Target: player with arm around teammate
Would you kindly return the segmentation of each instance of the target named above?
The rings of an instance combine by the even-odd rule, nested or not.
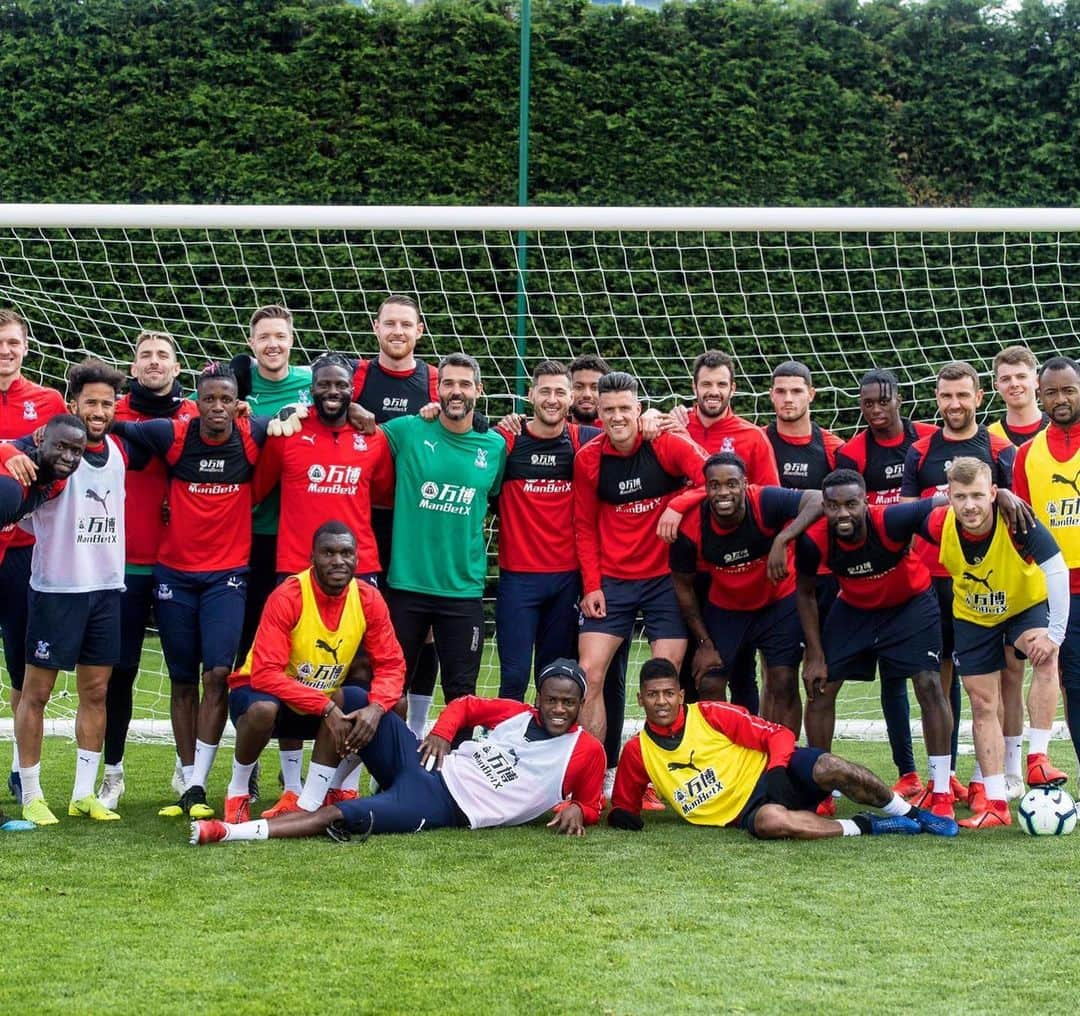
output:
[[[554,809],[549,826],[558,834],[579,836],[599,819],[605,754],[600,743],[576,723],[586,688],[585,674],[573,660],[554,660],[540,675],[536,708],[511,700],[464,697],[449,704],[424,742],[419,745],[405,724],[394,712],[383,717],[373,738],[358,753],[383,790],[372,796],[322,807],[313,813],[294,813],[267,820],[234,825],[213,821],[192,823],[191,843],[313,836],[325,831],[338,840],[375,833],[399,833],[450,827],[478,828],[524,824]],[[479,723],[489,728],[484,741],[468,740],[453,750],[450,743]],[[355,729],[345,739],[345,750],[352,750],[359,738]]]
[[[640,831],[644,825],[640,812],[641,789],[650,781],[679,816],[695,825],[735,826],[760,839],[817,839],[842,836],[931,833],[955,837],[958,823],[910,806],[868,769],[817,748],[797,748],[795,736],[788,728],[749,714],[744,708],[721,702],[701,702],[685,706],[676,668],[667,660],[653,659],[642,665],[638,699],[645,712],[645,728],[624,746],[618,769],[609,824],[618,829]],[[836,789],[857,803],[884,810],[884,815],[867,813],[842,821],[816,815],[815,808]]]

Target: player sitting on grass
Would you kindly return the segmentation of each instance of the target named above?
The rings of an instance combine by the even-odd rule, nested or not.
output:
[[[191,843],[313,836],[325,831],[335,840],[347,840],[353,834],[410,832],[448,827],[477,828],[525,824],[555,808],[556,814],[548,824],[558,834],[578,836],[599,818],[605,757],[600,742],[576,724],[587,684],[583,670],[573,661],[561,658],[548,665],[539,676],[536,708],[511,700],[465,696],[451,702],[420,746],[405,723],[393,711],[383,717],[372,739],[359,749],[360,758],[383,790],[372,796],[327,805],[313,812],[294,812],[271,819],[231,825],[214,820],[192,822]],[[480,742],[470,740],[451,751],[455,734],[478,724],[488,727],[488,736]],[[362,739],[355,728],[346,737],[341,750],[348,752]],[[321,732],[315,753],[328,748],[328,737]],[[356,689],[365,704],[367,699],[362,689]]]
[[[354,577],[357,563],[357,537],[345,524],[331,519],[316,530],[311,545],[310,568],[286,579],[269,595],[251,650],[242,666],[229,677],[229,708],[237,733],[232,779],[225,800],[225,820],[232,823],[248,821],[250,801],[249,783],[255,765],[271,736],[299,741],[315,739],[321,727],[327,728],[328,738],[343,737],[359,725],[370,739],[385,713],[396,705],[404,685],[404,657],[395,637],[386,605],[375,586]],[[324,760],[314,757],[307,788],[299,794],[287,788],[278,803],[264,815],[268,818],[304,807],[312,811],[324,802],[357,797],[356,791],[343,791],[335,771],[337,761],[332,752]],[[355,688],[343,686],[362,643],[373,674],[371,693],[363,709],[353,702]],[[344,715],[355,710],[349,723]]]
[[[795,736],[787,727],[753,716],[741,707],[711,700],[685,706],[676,668],[666,659],[654,659],[642,665],[638,698],[647,718],[643,731],[624,746],[617,772],[609,824],[617,828],[638,831],[644,827],[639,808],[644,786],[650,782],[676,813],[694,825],[736,825],[759,839],[814,839],[841,836],[930,833],[953,837],[959,832],[956,821],[913,808],[869,770],[821,749],[796,747]],[[883,809],[884,815],[865,813],[837,821],[817,815],[814,809],[836,789],[855,802]]]

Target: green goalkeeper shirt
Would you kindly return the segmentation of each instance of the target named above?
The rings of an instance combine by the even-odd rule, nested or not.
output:
[[[415,415],[394,419],[382,424],[395,461],[395,498],[391,560],[388,581],[396,589],[452,598],[476,598],[482,596],[487,568],[484,522],[489,497],[498,493],[506,460],[506,443],[496,431],[456,433],[447,430],[438,419],[428,422]]]

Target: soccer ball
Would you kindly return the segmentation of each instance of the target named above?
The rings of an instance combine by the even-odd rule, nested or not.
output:
[[[1072,832],[1077,823],[1077,813],[1076,806],[1071,796],[1063,790],[1055,787],[1037,787],[1030,790],[1021,800],[1018,807],[1018,816],[1020,827],[1028,835],[1064,835]]]

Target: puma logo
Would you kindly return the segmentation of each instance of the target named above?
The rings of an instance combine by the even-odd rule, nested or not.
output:
[[[107,490],[103,496],[92,489],[87,489],[85,492],[85,498],[90,499],[100,504],[105,512],[108,512],[107,499],[111,491]]]
[[[675,772],[681,770],[691,770],[700,774],[701,771],[693,762],[695,752],[692,750],[688,761],[684,762],[669,762],[667,765],[669,772]]]
[[[314,446],[316,439],[316,435],[312,434],[306,434],[301,436],[301,441],[305,441]]]
[[[989,582],[989,578],[993,572],[992,568],[984,579],[967,571],[963,572],[963,578],[967,579],[973,582],[981,584],[985,587],[988,592],[993,592]]]
[[[423,444],[429,448],[432,453],[435,453],[437,444],[439,442],[435,441],[434,442],[424,439]]]
[[[343,640],[339,639],[335,646],[330,646],[325,640],[317,639],[315,644],[317,648],[321,649],[331,654],[336,664],[339,663],[338,656],[338,650],[340,649]]]
[[[1051,481],[1052,484],[1058,483],[1069,486],[1074,490],[1078,497],[1080,497],[1080,487],[1077,482],[1080,478],[1080,470],[1070,479],[1059,473],[1052,474]]]

